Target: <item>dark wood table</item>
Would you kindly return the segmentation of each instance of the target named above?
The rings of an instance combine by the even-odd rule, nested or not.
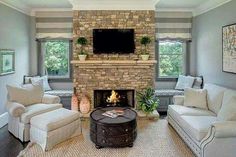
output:
[[[91,140],[95,143],[96,148],[109,147],[128,147],[126,146],[132,147],[137,135],[137,128],[136,130],[137,124],[136,119],[137,115],[135,111],[131,109],[127,108],[109,107],[105,108],[102,108],[94,110],[90,115],[90,136]],[[124,110],[124,114],[115,118],[111,118],[106,116],[101,115],[105,112],[114,109],[122,109]]]

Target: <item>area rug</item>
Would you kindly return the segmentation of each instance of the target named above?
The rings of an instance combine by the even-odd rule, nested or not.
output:
[[[89,121],[87,120],[83,121],[83,134],[79,136],[66,141],[57,145],[51,150],[47,152],[44,152],[39,145],[31,143],[30,142],[27,148],[20,152],[19,157],[190,157],[194,156],[190,149],[187,146],[181,139],[171,126],[169,126],[166,120],[162,119],[157,121],[143,120],[138,120],[138,135],[133,147],[131,148],[108,148],[96,149],[94,144],[90,141],[89,132]]]

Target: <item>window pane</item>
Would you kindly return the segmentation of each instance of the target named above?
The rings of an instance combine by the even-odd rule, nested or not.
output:
[[[52,77],[61,77],[66,78],[64,77],[69,77],[69,42],[61,41],[47,41],[44,46],[45,54],[44,62],[45,70],[46,70],[48,75]]]
[[[163,41],[159,42],[159,76],[162,77],[177,77],[178,75],[183,74],[184,56],[183,43],[175,41]]]

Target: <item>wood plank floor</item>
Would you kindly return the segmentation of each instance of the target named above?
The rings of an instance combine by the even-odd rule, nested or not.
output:
[[[4,127],[0,129],[0,157],[16,157],[22,149],[23,150],[27,145],[27,143],[23,143],[21,142],[17,139],[11,134],[8,132],[7,125],[5,126]]]

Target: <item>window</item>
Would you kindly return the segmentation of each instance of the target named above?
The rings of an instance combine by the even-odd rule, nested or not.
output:
[[[159,41],[159,47],[158,45],[159,51],[159,60],[158,69],[159,78],[176,78],[181,74],[185,74],[185,56],[186,48],[186,44],[185,42],[177,41],[169,41],[165,40],[167,41]]]
[[[70,78],[70,56],[71,46],[71,42],[66,40],[48,40],[41,42],[41,64],[42,62],[41,69],[41,73],[48,75],[50,79],[57,79],[61,78],[63,79]]]

